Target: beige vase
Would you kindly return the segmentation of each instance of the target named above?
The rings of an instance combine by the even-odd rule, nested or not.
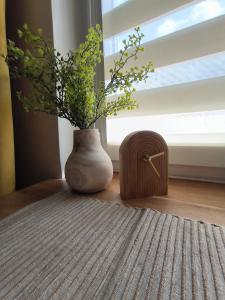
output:
[[[112,163],[110,158],[101,145],[100,136],[98,129],[83,129],[81,130],[74,130],[74,144],[72,152],[69,157],[66,163],[65,170],[65,175],[67,182],[72,190],[83,193],[88,193],[97,192],[105,189],[107,185],[111,182],[113,174],[113,168]]]

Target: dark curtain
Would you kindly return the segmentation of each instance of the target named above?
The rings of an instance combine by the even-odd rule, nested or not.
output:
[[[16,188],[19,189],[50,178],[61,178],[61,174],[59,150],[58,127],[58,122],[56,117],[41,113],[29,113],[25,112],[20,102],[16,99],[15,92],[18,90],[26,91],[28,88],[24,81],[11,81],[12,97],[12,103],[14,127],[15,155],[16,177]],[[47,38],[53,39],[51,4],[51,0],[22,0],[18,1],[12,0],[7,0],[6,13],[7,37],[17,42],[20,46],[22,41],[18,41],[17,33],[17,29],[21,27],[26,22],[31,29],[35,30],[39,27],[43,28],[43,32]]]

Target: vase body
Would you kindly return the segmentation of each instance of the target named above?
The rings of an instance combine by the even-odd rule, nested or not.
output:
[[[105,189],[107,185],[111,182],[113,174],[113,168],[112,163],[110,158],[101,145],[100,136],[98,129],[84,129],[80,130],[74,130],[74,144],[72,152],[68,158],[65,168],[65,176],[68,183],[72,190],[83,193],[88,193],[97,192]]]

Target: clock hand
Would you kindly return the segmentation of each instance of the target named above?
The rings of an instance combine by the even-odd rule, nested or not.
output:
[[[160,153],[153,155],[149,156],[149,159],[153,159],[157,157],[162,156],[166,153],[162,152],[160,152]]]
[[[158,176],[159,178],[160,176],[160,174],[151,160],[149,160],[149,162],[151,165],[153,169]]]
[[[144,160],[149,162],[151,165],[153,169],[158,176],[159,178],[160,176],[160,174],[156,168],[152,161],[152,159],[162,156],[166,153],[162,152],[160,152],[160,153],[153,155],[150,156],[146,155],[144,159]]]

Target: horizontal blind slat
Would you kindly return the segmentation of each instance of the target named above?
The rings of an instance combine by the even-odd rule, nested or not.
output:
[[[205,167],[210,167],[225,168],[224,145],[221,146],[217,145],[197,145],[199,146],[193,145],[169,145],[169,164],[172,165],[200,166]],[[109,155],[113,161],[119,160],[119,145],[114,143],[114,144],[110,143],[112,144],[108,144],[107,150]],[[184,163],[185,160],[185,165]],[[224,169],[223,172],[224,174]]]
[[[225,16],[221,16],[216,18],[174,33],[144,44],[145,51],[139,55],[138,60],[129,62],[124,70],[125,71],[134,65],[139,66],[145,65],[150,59],[153,63],[155,68],[161,67],[195,58],[204,56],[223,51],[225,50]],[[114,61],[118,56],[118,54],[105,57],[105,77],[107,81],[110,77],[109,69],[113,67]]]
[[[139,106],[138,109],[119,112],[117,116],[113,116],[108,118],[130,117],[137,116],[181,113],[190,112],[221,110],[225,109],[225,94],[224,90],[225,84],[225,76],[223,77],[215,78],[166,87],[139,91],[134,93],[133,97],[137,100]],[[116,98],[113,96],[109,97],[109,101]]]
[[[111,11],[103,15],[104,33],[104,39],[136,26],[142,23],[156,18],[169,12],[181,7],[185,5],[193,2],[193,0],[171,0],[167,1],[157,0],[131,0],[117,7]]]

